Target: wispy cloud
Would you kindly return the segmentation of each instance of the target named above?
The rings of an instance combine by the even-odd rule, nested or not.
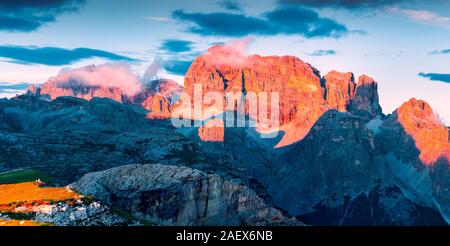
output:
[[[236,1],[228,0],[223,0],[218,2],[219,6],[223,7],[225,9],[232,11],[236,11],[243,12],[242,5]]]
[[[70,49],[66,49],[54,47],[36,47],[14,46],[0,46],[0,57],[5,58],[7,62],[23,64],[37,64],[53,66],[68,65],[84,59],[96,57],[114,60],[135,61],[136,59],[101,50],[85,48]]]
[[[191,51],[194,44],[193,42],[187,40],[175,39],[164,39],[160,47],[162,49],[166,51],[173,52],[186,52]]]
[[[0,93],[11,93],[20,92],[24,90],[30,86],[32,84],[30,83],[25,83],[27,82],[21,83],[12,83],[0,82]]]
[[[23,94],[26,90],[31,84],[32,83],[25,83],[27,82],[21,83],[12,83],[0,82],[0,98],[4,98],[5,97],[10,98],[8,97],[13,97],[19,94]]]
[[[432,55],[445,55],[450,54],[450,49],[447,49],[443,50],[435,50],[429,53]]]
[[[310,56],[330,56],[335,55],[338,53],[334,50],[327,50],[319,49],[321,50],[316,50],[310,53],[307,54]]]
[[[176,22],[176,20],[171,18],[165,17],[146,16],[145,16],[142,18],[149,20],[158,22],[167,23],[172,23]]]
[[[427,78],[432,81],[438,81],[446,83],[450,83],[450,74],[431,73],[430,73],[420,73],[418,74],[420,77]]]
[[[392,7],[394,8],[388,8],[387,11],[391,13],[397,13],[407,17],[407,18],[411,20],[419,23],[450,28],[450,17],[446,16],[443,16],[435,12],[427,10],[411,9],[403,9],[396,7]]]

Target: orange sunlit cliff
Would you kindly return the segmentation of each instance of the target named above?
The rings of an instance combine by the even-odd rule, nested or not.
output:
[[[398,108],[396,112],[397,114],[398,120],[408,135],[409,134],[414,139],[416,146],[420,152],[420,159],[424,164],[429,165],[433,164],[440,158],[445,158],[450,161],[450,152],[449,129],[441,123],[429,104],[421,100],[418,100],[413,98]]]

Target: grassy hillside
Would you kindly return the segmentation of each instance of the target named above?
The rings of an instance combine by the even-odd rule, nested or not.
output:
[[[0,173],[0,184],[10,184],[35,181],[39,179],[43,182],[49,184],[51,183],[51,178],[43,172],[38,170],[30,169],[19,169],[21,170],[17,170],[6,172]]]

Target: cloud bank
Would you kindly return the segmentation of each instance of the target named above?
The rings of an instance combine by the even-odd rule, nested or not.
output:
[[[177,10],[172,13],[173,18],[185,23],[190,24],[186,31],[192,33],[204,36],[213,36],[242,37],[250,35],[257,35],[264,36],[281,34],[290,35],[300,35],[308,38],[319,37],[330,37],[339,38],[350,32],[347,27],[331,19],[322,17],[316,11],[298,6],[289,6],[276,9],[272,11],[266,12],[260,17],[255,17],[239,14],[218,12],[212,13],[188,13],[182,10]]]
[[[1,95],[8,94],[20,94],[24,92],[26,88],[27,88],[32,84],[30,83],[10,83],[0,82],[0,93]]]
[[[446,74],[432,73],[419,73],[419,76],[425,78],[427,78],[432,81],[438,81],[446,83],[450,83],[450,74]]]
[[[101,50],[85,48],[70,49],[66,49],[54,47],[44,47],[38,48],[34,47],[12,46],[0,46],[0,57],[6,58],[8,62],[24,64],[37,64],[53,66],[68,65],[81,60],[94,57],[105,58],[111,60],[115,60],[134,61],[135,59]]]
[[[323,8],[328,7],[333,8],[337,7],[349,9],[373,8],[391,6],[399,3],[411,1],[412,0],[279,0],[279,3],[284,4],[292,5],[296,4],[301,5],[317,8]]]
[[[55,21],[58,16],[66,12],[73,12],[78,10],[81,5],[86,1],[84,0],[0,0],[0,31],[15,32],[29,32],[37,30],[40,27],[48,23]]]

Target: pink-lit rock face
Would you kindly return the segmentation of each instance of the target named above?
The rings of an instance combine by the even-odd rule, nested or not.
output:
[[[37,91],[41,89],[39,88],[35,85],[31,85],[27,88],[26,92],[30,94],[35,95],[39,92]]]
[[[104,98],[109,98],[114,100],[118,102],[123,102],[124,97],[122,91],[118,88],[109,88],[93,86],[77,85],[72,85],[68,86],[64,85],[61,85],[54,81],[50,80],[42,85],[39,90],[40,95],[48,98],[52,100],[62,96],[70,96],[90,100],[95,97]],[[36,87],[34,88],[28,88],[31,93],[33,90],[35,95],[37,91]]]
[[[450,161],[450,152],[449,129],[441,123],[434,113],[429,104],[423,101],[413,98],[404,104],[396,110],[397,118],[398,122],[402,125],[407,134],[411,136],[414,140],[417,148],[420,152],[420,160],[427,165],[432,165],[440,158],[445,158]]]
[[[316,121],[327,109],[326,102],[324,98],[324,91],[320,83],[320,77],[318,71],[310,65],[293,56],[270,56],[264,57],[256,55],[246,56],[228,49],[224,49],[220,46],[214,46],[194,61],[187,73],[185,79],[185,92],[194,97],[194,84],[201,84],[203,95],[208,92],[216,92],[224,94],[228,92],[241,92],[245,93],[252,92],[256,93],[263,92],[279,92],[280,103],[279,118],[281,129],[287,132],[277,147],[282,147],[302,139]]]
[[[149,86],[150,90],[154,91],[166,97],[167,98],[171,98],[178,95],[183,91],[183,87],[176,82],[172,80],[166,79],[161,79],[159,80],[155,80],[150,82]]]
[[[146,98],[141,104],[142,107],[150,111],[147,115],[147,118],[152,119],[157,119],[170,118],[171,114],[171,104],[168,98],[167,98],[162,95],[157,93],[158,94],[151,95]]]
[[[347,108],[355,96],[355,90],[356,86],[353,73],[342,73],[334,70],[325,75],[324,77],[326,93],[326,98],[327,104],[329,109],[335,109],[341,112],[347,112]]]
[[[224,124],[223,120],[218,119],[214,119],[209,121],[208,122],[198,129],[198,135],[201,140],[207,142],[223,142],[224,140]]]
[[[139,93],[135,96],[130,99],[131,102],[141,105],[144,108],[150,111],[147,115],[147,118],[152,119],[163,119],[171,117],[171,113],[173,109],[173,102],[179,94],[183,91],[183,87],[174,81],[165,79],[163,80],[158,80],[152,81],[147,85],[145,86],[143,91]]]
[[[95,66],[93,65],[76,69],[65,71],[51,79],[42,85],[38,91],[36,87],[30,88],[29,92],[34,92],[34,94],[52,99],[62,96],[71,96],[90,100],[95,97],[104,98],[109,98],[119,102],[124,102],[124,97],[131,97],[142,90],[141,85],[138,79],[130,70],[127,66],[123,65],[105,64],[106,65]]]
[[[137,104],[141,104],[149,97],[158,94],[170,100],[171,99],[179,95],[183,91],[183,87],[174,81],[167,79],[161,79],[159,80],[154,80],[143,86],[142,85],[143,89],[137,94],[130,98],[130,102],[131,101]]]
[[[102,98],[108,98],[121,103],[128,103],[140,105],[151,112],[146,116],[151,119],[157,119],[170,118],[172,110],[172,100],[182,92],[183,87],[171,80],[157,80],[149,82],[146,86],[139,86],[140,90],[131,95],[126,92],[123,88],[104,86],[92,86],[97,82],[83,81],[71,81],[67,83],[62,83],[60,79],[54,79],[48,81],[39,87],[33,85],[28,88],[28,93],[48,98],[52,100],[62,96],[69,96],[90,100],[95,97]],[[85,69],[95,69],[95,67],[89,67]]]

